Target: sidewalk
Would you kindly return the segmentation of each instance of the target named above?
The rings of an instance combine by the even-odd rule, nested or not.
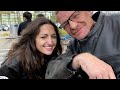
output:
[[[6,57],[6,55],[10,49],[14,42],[15,43],[17,41],[18,37],[8,36],[0,36],[0,66],[1,64],[5,59]]]

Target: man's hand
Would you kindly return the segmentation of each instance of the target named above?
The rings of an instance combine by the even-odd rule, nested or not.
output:
[[[89,77],[89,79],[116,79],[114,72],[111,66],[103,61],[101,60],[89,53],[84,53],[80,54],[74,57],[72,64],[72,66],[75,70],[79,68],[83,68],[81,69],[86,72]]]

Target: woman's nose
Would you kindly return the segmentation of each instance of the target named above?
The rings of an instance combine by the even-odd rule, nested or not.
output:
[[[51,38],[49,38],[47,42],[48,42],[48,44],[52,45],[53,43],[53,39]]]

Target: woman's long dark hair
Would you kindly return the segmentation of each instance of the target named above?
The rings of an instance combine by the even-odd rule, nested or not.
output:
[[[10,50],[7,57],[8,57],[7,60],[8,64],[9,62],[10,64],[15,57],[19,62],[20,60],[23,69],[30,79],[35,78],[36,76],[34,72],[34,71],[39,70],[40,70],[41,66],[43,65],[44,61],[42,61],[42,58],[39,51],[38,51],[36,47],[36,43],[35,39],[38,34],[39,34],[40,30],[39,30],[41,26],[45,24],[49,24],[53,26],[55,30],[57,38],[57,44],[54,50],[53,51],[52,55],[50,55],[51,58],[54,54],[59,53],[61,54],[62,52],[62,48],[60,40],[60,38],[57,26],[50,20],[43,17],[42,18],[38,18],[33,21],[27,25],[29,26],[25,27],[27,28],[23,30],[22,35],[18,42],[15,44],[13,46]]]

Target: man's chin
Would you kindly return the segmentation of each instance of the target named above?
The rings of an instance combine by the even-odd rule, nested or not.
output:
[[[83,38],[85,37],[76,37],[76,39],[81,40],[85,39]]]

